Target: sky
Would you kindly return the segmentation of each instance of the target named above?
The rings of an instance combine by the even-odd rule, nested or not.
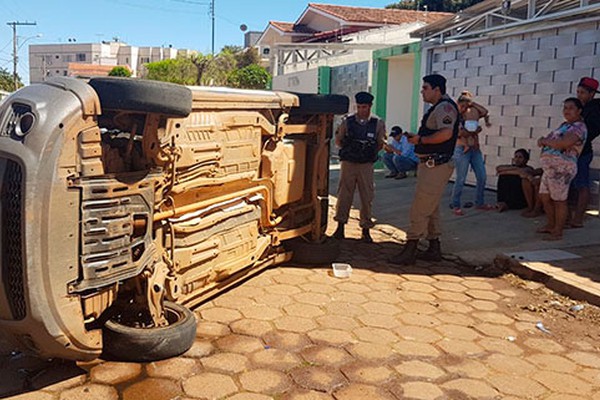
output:
[[[0,0],[0,67],[12,72],[12,27],[5,23],[12,22],[37,22],[35,26],[17,26],[19,49],[18,72],[24,82],[28,83],[28,44],[64,43],[74,39],[79,43],[92,43],[115,38],[134,46],[169,46],[197,50],[203,53],[211,53],[211,35],[210,0],[80,0],[76,1],[30,0]],[[225,45],[243,45],[243,32],[239,29],[242,24],[246,25],[249,31],[263,31],[270,20],[295,22],[306,8],[310,0],[215,0],[215,52]],[[317,3],[384,8],[395,0],[312,0]]]

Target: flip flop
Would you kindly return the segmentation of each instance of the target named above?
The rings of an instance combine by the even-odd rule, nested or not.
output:
[[[463,213],[462,209],[458,208],[454,208],[453,211],[454,215],[459,216],[464,216],[464,211]]]

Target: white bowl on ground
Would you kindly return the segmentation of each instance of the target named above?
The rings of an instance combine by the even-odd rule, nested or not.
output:
[[[352,272],[352,268],[350,264],[344,263],[332,263],[332,267],[334,276],[338,278],[348,278],[350,277]]]

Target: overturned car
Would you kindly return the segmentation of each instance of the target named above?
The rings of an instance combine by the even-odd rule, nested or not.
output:
[[[42,356],[82,360],[103,356],[122,360],[149,361],[184,353],[194,341],[196,322],[190,308],[256,272],[298,256],[304,242],[321,242],[327,223],[328,161],[333,115],[347,113],[348,100],[345,96],[295,95],[290,93],[193,87],[124,78],[93,78],[89,82],[68,78],[57,78],[18,90],[0,105],[0,334],[9,338],[19,347]]]

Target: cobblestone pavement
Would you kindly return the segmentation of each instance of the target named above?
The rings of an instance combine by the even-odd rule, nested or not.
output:
[[[598,327],[569,314],[540,314],[531,293],[507,279],[446,262],[391,270],[386,262],[387,257],[399,249],[380,234],[375,234],[376,244],[368,245],[351,239],[343,242],[340,260],[352,262],[355,271],[349,279],[335,279],[326,267],[317,268],[284,266],[268,270],[196,309],[198,317],[197,339],[191,350],[181,357],[143,365],[99,361],[87,364],[52,361],[48,363],[18,355],[3,359],[0,365],[0,397],[17,394],[14,399],[96,400],[229,399],[236,400],[307,399],[489,399],[600,400],[600,357]],[[535,327],[541,320],[551,333],[545,333]],[[359,237],[355,227],[348,235]]]

